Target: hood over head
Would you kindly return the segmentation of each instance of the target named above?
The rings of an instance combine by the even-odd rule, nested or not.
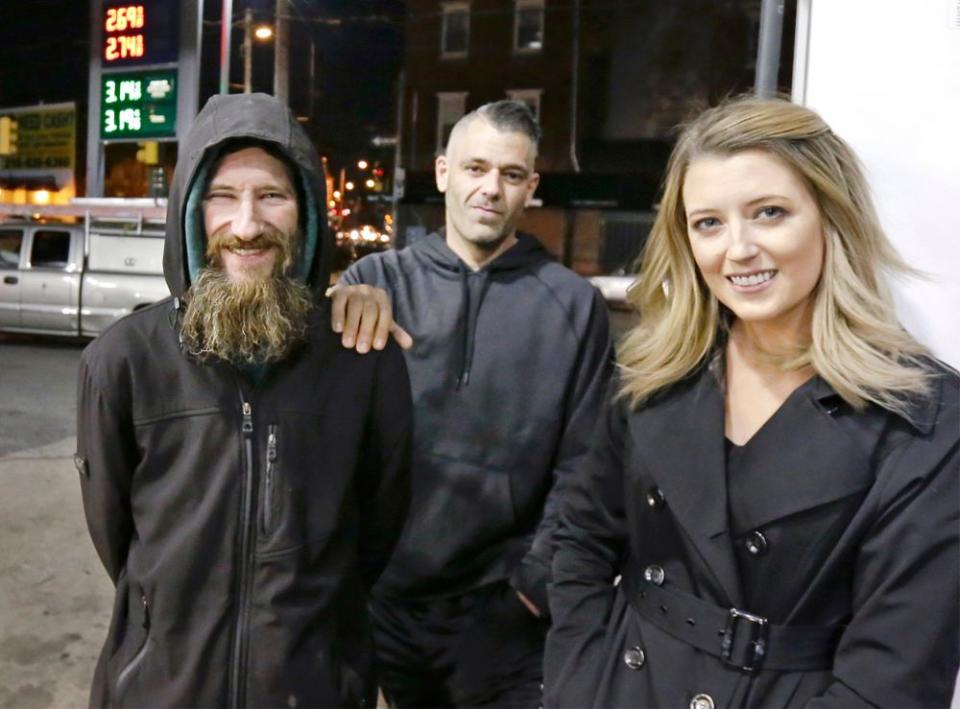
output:
[[[260,140],[284,156],[296,167],[299,220],[303,237],[293,275],[313,288],[314,292],[322,294],[328,285],[334,240],[326,222],[326,185],[324,172],[313,144],[288,107],[273,96],[262,94],[213,95],[198,114],[181,145],[167,207],[166,236],[163,261],[165,278],[173,296],[181,297],[205,265],[206,237],[203,225],[202,198],[210,176],[210,168],[221,155],[224,143],[238,139]]]

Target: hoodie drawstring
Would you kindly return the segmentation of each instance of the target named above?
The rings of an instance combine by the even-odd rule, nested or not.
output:
[[[485,294],[488,282],[488,272],[484,270],[472,274],[467,266],[461,262],[457,265],[461,277],[462,293],[461,308],[458,318],[461,324],[462,345],[457,389],[468,386],[474,353],[479,315],[479,311]],[[478,285],[472,287],[473,282]]]
[[[178,336],[178,344],[181,351],[185,349],[182,331],[180,327],[182,323],[182,312],[185,308],[181,297],[174,297],[172,301],[172,305],[171,309],[168,313],[168,322],[170,327],[176,331]]]

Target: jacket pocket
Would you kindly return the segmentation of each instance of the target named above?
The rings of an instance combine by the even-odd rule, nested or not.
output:
[[[260,516],[262,533],[266,538],[272,533],[276,519],[276,497],[277,477],[279,470],[278,460],[279,456],[279,427],[275,425],[268,425],[268,432],[265,457],[264,478],[262,491]]]
[[[122,700],[124,694],[129,688],[133,678],[142,665],[150,643],[150,606],[146,594],[142,593],[139,600],[142,611],[140,623],[142,627],[143,637],[136,651],[131,659],[127,661],[117,675],[115,684],[117,701]],[[131,615],[130,623],[137,623],[136,619]]]

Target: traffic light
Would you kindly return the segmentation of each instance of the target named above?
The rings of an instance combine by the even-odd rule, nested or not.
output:
[[[0,155],[11,155],[17,153],[18,143],[18,125],[16,120],[9,116],[2,116],[0,119]]]
[[[136,159],[141,162],[147,165],[156,165],[159,161],[159,144],[155,141],[139,142],[140,149],[136,152]]]

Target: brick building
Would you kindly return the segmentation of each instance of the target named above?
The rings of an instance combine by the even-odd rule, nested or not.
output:
[[[695,110],[752,87],[761,0],[521,0],[407,0],[405,51],[398,110],[398,165],[405,173],[404,200],[398,212],[400,235],[432,230],[442,223],[442,196],[435,191],[432,162],[458,117],[486,102],[508,97],[526,101],[540,118],[543,134],[537,166],[541,174],[540,207],[528,210],[521,227],[536,233],[554,253],[583,273],[597,273],[629,264],[649,228],[660,179],[672,142],[673,127]],[[792,36],[789,2],[784,30],[783,86],[788,86]]]

